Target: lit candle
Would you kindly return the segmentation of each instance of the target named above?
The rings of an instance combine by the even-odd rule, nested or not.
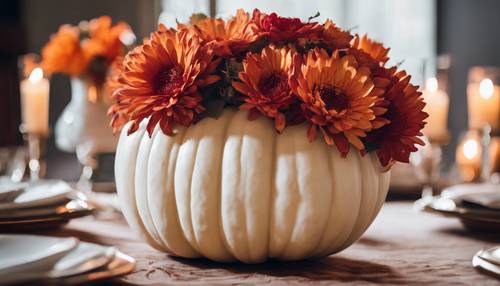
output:
[[[464,181],[473,181],[479,178],[481,174],[482,160],[482,148],[480,142],[480,138],[479,134],[475,131],[469,131],[457,148],[456,155],[456,159],[460,175]]]
[[[485,124],[489,124],[493,131],[493,133],[497,133],[500,129],[500,87],[494,84],[492,80],[488,78],[484,78],[478,83],[470,83],[467,88],[468,100],[469,122],[469,126],[472,128],[482,128]]]
[[[439,89],[437,78],[429,78],[426,82],[426,87],[423,93],[423,97],[426,104],[424,111],[428,113],[429,117],[426,119],[427,123],[422,132],[428,137],[430,141],[434,141],[441,142],[446,140],[448,136],[447,125],[447,120],[449,104],[449,99],[447,93],[444,91]]]
[[[48,125],[49,97],[49,80],[43,76],[43,71],[39,66],[33,70],[28,78],[21,81],[20,88],[21,96],[23,129],[28,133],[43,135],[47,135],[49,130]]]

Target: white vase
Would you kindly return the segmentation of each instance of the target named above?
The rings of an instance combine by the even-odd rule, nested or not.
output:
[[[342,157],[334,146],[328,146],[323,140],[309,141],[306,135],[307,126],[303,124],[286,128],[282,134],[277,134],[271,121],[262,117],[250,122],[245,111],[226,110],[218,119],[206,118],[187,128],[179,127],[175,136],[165,136],[157,126],[151,137],[145,132],[147,121],[142,122],[139,129],[131,135],[127,135],[128,123],[122,131],[116,153],[115,176],[117,190],[124,215],[131,227],[143,236],[150,245],[173,255],[190,258],[204,257],[217,261],[241,261],[247,263],[259,263],[268,259],[293,260],[325,256],[338,252],[355,242],[369,226],[379,211],[385,199],[389,185],[390,174],[382,170],[376,154],[372,152],[362,156],[352,149],[346,158]]]
[[[106,101],[109,97],[103,88],[99,88],[80,78],[71,78],[71,85],[72,97],[69,104],[67,105],[56,123],[55,132],[56,146],[60,149],[66,152],[76,152],[78,160],[83,166],[83,170],[78,184],[80,189],[87,191],[92,191],[92,181],[93,173],[98,167],[97,153],[115,153],[118,136],[114,136],[112,129],[109,125],[109,118],[106,114],[110,104]]]
[[[57,147],[61,150],[67,152],[75,152],[83,130],[85,118],[84,118],[87,102],[87,84],[79,78],[71,78],[70,85],[71,83],[71,99],[67,106],[66,106],[56,122],[55,129],[55,142]]]

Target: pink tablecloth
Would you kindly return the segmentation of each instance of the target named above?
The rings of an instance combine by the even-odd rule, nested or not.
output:
[[[470,234],[464,230],[458,220],[413,211],[411,203],[389,202],[384,207],[374,223],[358,242],[343,252],[320,260],[289,263],[271,262],[260,265],[220,264],[202,260],[192,260],[172,258],[151,248],[137,238],[121,218],[102,219],[86,218],[74,220],[62,230],[45,233],[56,235],[74,235],[83,240],[118,246],[124,252],[136,258],[137,262],[136,268],[131,274],[109,281],[118,284],[140,285],[147,284],[187,285],[228,284],[309,284],[313,285],[339,283],[362,284],[368,282],[385,284],[392,283],[418,284],[489,285],[499,285],[500,281],[476,271],[471,265],[471,258],[478,250],[500,244],[500,236],[491,234]]]

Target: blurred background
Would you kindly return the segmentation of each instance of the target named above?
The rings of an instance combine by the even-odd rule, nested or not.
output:
[[[457,177],[456,150],[468,127],[467,86],[470,80],[468,71],[475,66],[489,66],[500,67],[500,38],[497,30],[500,25],[500,1],[494,0],[345,0],[255,0],[251,1],[219,0],[88,0],[84,1],[72,0],[20,0],[18,1],[0,1],[0,147],[22,146],[23,142],[19,129],[21,114],[19,87],[18,57],[27,53],[38,53],[59,26],[66,23],[76,25],[82,20],[87,20],[103,15],[110,15],[114,21],[126,21],[131,27],[139,41],[155,29],[159,21],[171,26],[177,21],[186,21],[191,14],[200,12],[214,16],[227,17],[240,8],[250,11],[255,7],[267,12],[277,12],[283,15],[306,19],[320,11],[319,22],[331,17],[340,27],[356,33],[367,33],[373,38],[390,47],[391,64],[397,64],[406,69],[412,74],[414,83],[423,87],[427,79],[437,77],[441,88],[445,91],[449,100],[448,114],[443,131],[445,139],[439,141],[442,148],[442,159],[439,166],[444,177]],[[47,143],[47,177],[77,181],[83,170],[74,154],[60,151],[55,147],[53,132]],[[54,75],[50,81],[49,125],[53,128],[56,121],[71,98],[70,79],[64,75]]]

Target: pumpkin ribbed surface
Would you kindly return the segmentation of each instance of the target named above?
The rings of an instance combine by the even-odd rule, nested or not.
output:
[[[322,140],[308,142],[305,125],[287,127],[282,134],[277,134],[270,121],[262,117],[252,121],[247,120],[247,112],[226,110],[218,119],[206,118],[188,128],[179,128],[176,136],[165,136],[158,127],[149,138],[145,129],[147,122],[143,122],[138,131],[127,136],[128,125],[123,128],[116,153],[115,170],[116,185],[125,218],[134,230],[141,234],[151,246],[176,256],[192,258],[204,257],[217,261],[241,261],[247,263],[259,263],[271,258],[282,260],[297,260],[306,258],[326,256],[344,249],[358,239],[371,223],[383,204],[389,185],[389,172],[382,173],[378,159],[374,153],[361,156],[353,150],[343,159],[335,147],[326,145]]]

